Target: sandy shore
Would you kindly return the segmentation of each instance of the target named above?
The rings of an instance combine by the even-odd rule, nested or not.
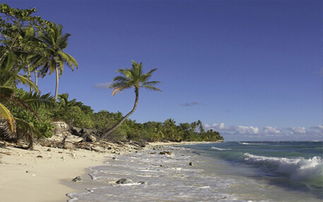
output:
[[[69,198],[65,194],[76,191],[77,185],[72,187],[69,183],[75,176],[85,176],[87,172],[87,168],[103,164],[104,160],[105,159],[116,155],[111,153],[100,153],[81,149],[71,150],[45,147],[36,145],[34,151],[19,149],[12,147],[0,148],[0,191],[1,201],[20,202],[48,202],[65,201]],[[195,144],[202,143],[200,142],[182,142],[178,143],[170,142],[157,142],[149,144],[148,148],[159,145],[172,145]],[[121,148],[121,153],[132,151],[130,147],[123,150]]]
[[[61,182],[65,181],[70,181],[75,177],[85,174],[87,168],[89,167],[103,164],[104,158],[113,155],[106,153],[101,153],[84,150],[65,150],[61,149],[36,146],[34,151],[29,151],[10,147],[4,148],[0,148],[0,193],[1,201],[14,202],[44,202],[65,201],[68,199],[65,194],[74,190]]]

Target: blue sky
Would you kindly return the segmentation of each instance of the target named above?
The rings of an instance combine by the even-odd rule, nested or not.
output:
[[[72,34],[67,52],[73,55],[79,62],[79,70],[72,72],[67,68],[61,79],[60,93],[68,92],[72,98],[76,98],[93,107],[96,111],[103,110],[128,112],[133,104],[134,94],[131,90],[123,92],[116,96],[111,97],[111,90],[99,87],[110,82],[116,74],[115,70],[119,68],[130,67],[132,59],[143,63],[145,69],[158,68],[153,79],[162,81],[160,88],[164,91],[159,93],[144,90],[141,95],[138,111],[131,117],[139,122],[151,120],[162,121],[170,117],[179,122],[190,122],[199,119],[206,123],[208,128],[213,128],[225,133],[228,139],[252,139],[256,138],[291,139],[323,139],[323,128],[315,132],[311,129],[323,125],[322,30],[323,1],[318,0],[113,0],[71,0],[67,1],[57,0],[6,0],[11,6],[22,8],[38,8],[37,14],[64,26],[64,31]],[[39,82],[43,92],[53,92],[55,83],[53,75]],[[265,130],[267,126],[281,131]],[[272,137],[274,133],[282,136]]]

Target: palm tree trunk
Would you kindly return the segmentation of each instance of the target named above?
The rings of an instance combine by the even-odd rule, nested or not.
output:
[[[58,94],[59,82],[59,69],[57,68],[55,68],[56,76],[56,80],[55,95],[55,99],[57,102],[58,98]]]
[[[135,111],[138,104],[139,96],[139,88],[135,87],[135,100],[132,110],[125,115],[119,122],[114,125],[109,129],[107,131],[104,135],[103,133],[103,137],[107,137],[112,134],[112,132],[120,126],[131,114]]]
[[[27,75],[28,79],[31,79],[31,72],[29,71],[29,67],[28,66],[26,67],[27,71]],[[32,88],[30,86],[29,88],[29,92],[31,93],[32,92]]]
[[[36,71],[34,72],[35,82],[36,86],[38,86],[38,71]]]

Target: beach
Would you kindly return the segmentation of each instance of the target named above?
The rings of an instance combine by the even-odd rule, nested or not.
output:
[[[75,191],[68,183],[75,183],[71,180],[78,176],[86,175],[88,168],[93,166],[102,165],[106,158],[131,151],[132,147],[122,146],[115,146],[119,149],[117,153],[113,150],[109,150],[109,152],[97,152],[81,149],[72,150],[47,147],[36,145],[34,150],[27,150],[15,148],[11,146],[3,148],[0,147],[0,191],[1,201],[7,201],[16,202],[25,201],[27,202],[64,201],[68,200],[67,193]]]
[[[71,180],[80,175],[83,179],[88,176],[89,168],[96,166],[103,165],[105,161],[119,155],[137,151],[134,146],[111,144],[115,148],[106,152],[98,152],[81,149],[76,149],[70,150],[36,145],[34,150],[25,150],[11,146],[5,147],[0,147],[0,195],[2,201],[21,202],[19,201],[42,202],[49,201],[53,202],[58,201],[65,201],[69,199],[65,194],[72,192],[79,191],[85,187]],[[159,145],[179,145],[197,143],[199,142],[183,142],[179,143],[169,142],[157,142],[149,144],[148,148]]]
[[[182,142],[178,143],[168,142],[156,142],[148,145],[143,149],[126,144],[124,145],[114,144],[114,148],[106,152],[97,152],[80,149],[71,150],[46,147],[37,145],[33,151],[19,149],[12,147],[0,148],[0,193],[2,201],[11,201],[15,202],[26,201],[38,202],[43,201],[77,201],[81,202],[92,201],[200,201],[301,201],[305,200],[314,202],[321,200],[319,180],[315,182],[313,190],[309,190],[301,183],[306,182],[307,186],[311,186],[304,177],[304,168],[309,169],[310,174],[319,174],[322,164],[314,164],[310,159],[321,152],[321,143],[268,143],[238,142],[228,143]],[[314,154],[307,154],[299,165],[292,160],[302,159],[304,157],[289,157],[288,159],[275,157],[265,157],[253,152],[265,147],[270,148],[298,148],[302,151],[307,148]],[[244,152],[243,156],[237,158],[240,151]],[[290,170],[294,170],[292,176],[287,175]],[[321,161],[319,157],[314,157],[313,160]],[[295,175],[299,173],[300,178],[296,180]],[[81,180],[71,181],[79,176]],[[317,150],[313,150],[313,145],[316,146]],[[268,165],[272,169],[267,171]],[[282,169],[287,170],[285,175]]]

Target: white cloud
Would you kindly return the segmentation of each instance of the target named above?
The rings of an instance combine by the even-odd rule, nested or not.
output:
[[[222,130],[226,128],[225,127],[224,123],[215,123],[214,125],[213,123],[211,127],[218,130]]]
[[[270,126],[267,126],[262,128],[262,132],[266,134],[277,134],[281,133],[281,130],[278,129]]]
[[[221,122],[219,123],[209,124],[205,124],[205,129],[212,129],[220,132],[225,138],[225,140],[227,136],[229,140],[234,139],[234,140],[241,139],[248,139],[253,140],[253,138],[256,140],[315,140],[323,140],[323,125],[321,125],[310,127],[298,127],[282,128],[278,128],[271,126],[260,127],[239,125],[237,126],[228,126]]]
[[[259,132],[259,128],[251,126],[236,126],[235,129],[238,133],[243,134],[258,134]]]
[[[108,87],[112,84],[110,82],[106,82],[104,83],[99,83],[95,84],[95,87],[98,88],[110,88]]]
[[[294,135],[295,133],[298,134],[305,134],[306,132],[306,128],[304,127],[294,127],[296,128],[292,128],[290,129]]]

